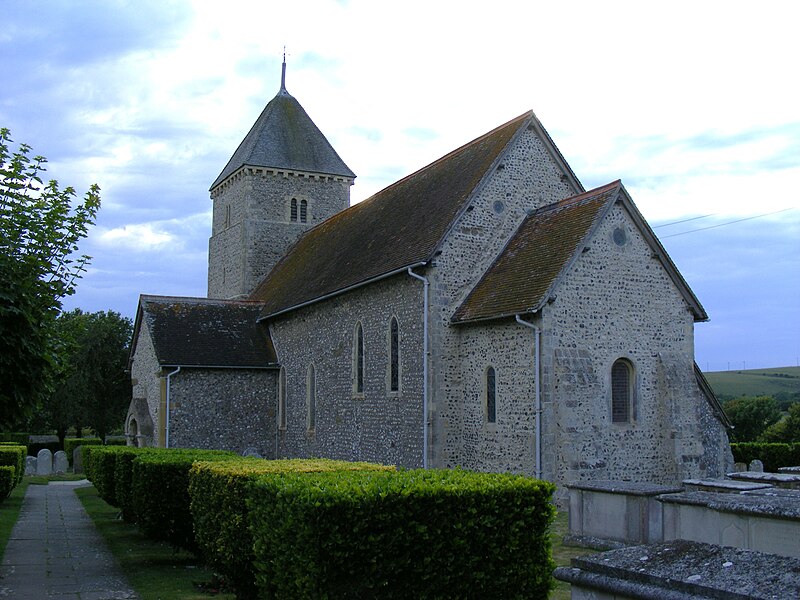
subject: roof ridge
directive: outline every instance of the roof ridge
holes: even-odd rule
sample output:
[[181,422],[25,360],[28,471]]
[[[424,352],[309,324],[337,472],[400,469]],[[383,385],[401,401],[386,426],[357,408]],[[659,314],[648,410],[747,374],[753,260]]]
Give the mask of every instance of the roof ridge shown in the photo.
[[568,197],[538,208],[528,212],[526,217],[530,217],[578,204],[583,201],[590,200],[615,188],[621,189],[622,186],[620,178],[612,182],[577,195]]
[[203,297],[175,296],[163,295],[140,294],[140,302],[156,302],[179,301],[184,301],[199,304],[231,304],[254,305],[263,304],[261,300],[246,298],[248,299],[219,299]]

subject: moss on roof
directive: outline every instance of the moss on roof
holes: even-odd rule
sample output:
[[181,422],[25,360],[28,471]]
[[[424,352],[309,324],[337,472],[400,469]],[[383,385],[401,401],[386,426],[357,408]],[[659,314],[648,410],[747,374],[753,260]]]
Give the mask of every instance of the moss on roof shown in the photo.
[[270,316],[379,277],[428,260],[473,192],[490,170],[517,132],[524,129],[532,118],[532,112],[528,112],[484,135],[379,192],[370,198],[330,218],[301,237],[250,296],[265,303],[261,316]]
[[547,297],[558,277],[579,249],[604,207],[615,201],[621,188],[621,182],[617,181],[610,184],[539,209],[525,219],[505,248],[455,313],[452,320],[456,322],[475,321],[536,311],[547,301]]

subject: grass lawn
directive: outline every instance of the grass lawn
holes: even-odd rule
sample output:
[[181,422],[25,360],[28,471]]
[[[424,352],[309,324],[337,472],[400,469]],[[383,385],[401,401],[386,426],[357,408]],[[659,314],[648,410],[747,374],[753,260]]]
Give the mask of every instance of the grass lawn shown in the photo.
[[94,486],[76,489],[77,494],[98,529],[103,536],[132,586],[143,600],[207,600],[212,597],[221,600],[234,600],[235,596],[231,593],[214,593],[198,589],[196,584],[208,585],[212,581],[213,573],[201,565],[192,554],[184,551],[174,551],[169,545],[153,541],[143,536],[136,527],[117,518],[119,511],[109,505],[99,497]]
[[[554,560],[558,566],[569,566],[571,558],[597,552],[596,550],[580,547],[564,545],[562,540],[564,535],[568,532],[568,516],[566,512],[559,512],[553,524],[551,532],[552,552]],[[550,596],[550,600],[570,600],[570,585],[565,582],[556,581],[556,587]]]
[[12,529],[18,518],[25,492],[29,483],[27,478],[23,478],[22,482],[14,487],[10,495],[4,500],[0,502],[0,558],[3,557]]

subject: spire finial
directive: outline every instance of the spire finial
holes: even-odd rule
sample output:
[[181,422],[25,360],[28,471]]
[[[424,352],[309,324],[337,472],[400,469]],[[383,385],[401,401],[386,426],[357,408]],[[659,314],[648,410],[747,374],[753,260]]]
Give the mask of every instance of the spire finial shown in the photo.
[[286,65],[286,48],[284,44],[283,57],[282,69],[281,82],[281,91],[286,91],[285,83]]

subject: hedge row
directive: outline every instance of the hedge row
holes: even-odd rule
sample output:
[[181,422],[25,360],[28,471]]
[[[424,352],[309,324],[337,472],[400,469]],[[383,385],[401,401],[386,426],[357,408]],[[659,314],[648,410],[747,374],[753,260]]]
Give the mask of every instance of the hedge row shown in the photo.
[[735,462],[749,463],[756,459],[763,461],[765,472],[777,472],[780,467],[795,466],[800,466],[800,442],[790,443],[770,443],[749,442],[745,443],[732,443],[731,448]]
[[15,486],[17,477],[16,473],[16,469],[14,466],[6,465],[0,465],[0,502],[6,499]]
[[0,443],[9,442],[20,445],[27,445],[29,441],[30,433],[6,432],[4,433],[0,433]]
[[194,463],[189,475],[189,491],[195,538],[199,549],[208,565],[223,576],[227,582],[235,588],[240,599],[255,596],[255,574],[253,568],[253,539],[248,529],[249,517],[246,502],[248,484],[260,476],[267,474],[343,471],[395,471],[394,467],[365,463],[359,463],[322,459],[268,460],[242,457],[232,460]]
[[249,511],[259,598],[414,598],[545,598],[552,587],[552,563],[548,530],[555,511],[550,501],[554,485],[522,476],[466,472],[459,470],[418,470],[395,473],[376,472],[297,474],[259,477],[249,485],[247,504]]
[[65,438],[64,443],[64,451],[66,452],[70,466],[72,466],[74,449],[80,446],[97,445],[103,445],[103,440],[95,437],[96,438]]
[[25,445],[17,445],[0,445],[0,465],[11,466],[15,468],[15,477],[14,486],[22,481],[25,472],[27,451]]

